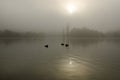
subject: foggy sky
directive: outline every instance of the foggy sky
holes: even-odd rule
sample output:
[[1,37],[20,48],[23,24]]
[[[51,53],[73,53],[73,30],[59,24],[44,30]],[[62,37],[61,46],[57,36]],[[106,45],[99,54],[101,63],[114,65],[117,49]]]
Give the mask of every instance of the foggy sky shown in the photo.
[[71,0],[0,0],[0,30],[7,29],[15,30],[20,31],[46,31],[50,32],[55,31],[55,32],[60,31],[68,24],[72,27],[78,27],[83,28],[81,27],[86,27],[103,31],[109,31],[116,30],[120,29],[120,0],[75,0],[73,1],[78,1],[79,3],[83,2],[86,6],[85,9],[80,11],[80,7],[74,14],[70,15],[63,7],[63,4],[70,1]]

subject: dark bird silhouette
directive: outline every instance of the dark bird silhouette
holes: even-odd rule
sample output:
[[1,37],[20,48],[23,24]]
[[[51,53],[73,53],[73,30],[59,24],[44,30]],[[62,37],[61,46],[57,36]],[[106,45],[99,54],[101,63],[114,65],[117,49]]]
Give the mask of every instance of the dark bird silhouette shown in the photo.
[[48,45],[43,46],[47,48],[48,48]]
[[65,44],[65,47],[69,47],[69,44]]
[[61,43],[62,46],[64,46],[64,43]]

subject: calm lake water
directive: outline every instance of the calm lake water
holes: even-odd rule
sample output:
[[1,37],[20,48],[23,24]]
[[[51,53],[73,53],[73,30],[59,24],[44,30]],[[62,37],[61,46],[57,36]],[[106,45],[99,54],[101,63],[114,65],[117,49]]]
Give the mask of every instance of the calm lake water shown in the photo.
[[[65,47],[60,45],[62,41],[62,39],[58,38],[48,38],[44,39],[0,39],[0,80],[120,80],[120,39],[74,39],[76,38],[70,39],[70,47],[68,48]],[[47,48],[44,47],[45,44],[49,44],[49,47]]]

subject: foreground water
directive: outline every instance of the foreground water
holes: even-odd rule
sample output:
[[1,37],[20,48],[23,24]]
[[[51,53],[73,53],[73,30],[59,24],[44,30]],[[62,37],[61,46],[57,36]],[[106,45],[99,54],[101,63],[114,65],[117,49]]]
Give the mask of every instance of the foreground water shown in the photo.
[[[112,39],[108,40],[104,39],[71,39],[70,42],[70,47],[68,48],[64,47],[60,45],[62,41],[60,38],[47,38],[45,39],[38,39],[34,40],[28,39],[29,40],[21,39],[0,39],[0,80],[120,80],[120,39]],[[44,46],[45,44],[49,44],[49,48],[45,48]]]

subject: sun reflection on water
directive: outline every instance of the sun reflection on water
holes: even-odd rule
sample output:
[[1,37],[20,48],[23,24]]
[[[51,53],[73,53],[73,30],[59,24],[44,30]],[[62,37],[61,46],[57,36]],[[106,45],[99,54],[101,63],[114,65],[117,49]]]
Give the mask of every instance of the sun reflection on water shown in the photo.
[[72,60],[71,59],[73,58],[70,58],[69,64],[72,65]]
[[87,77],[88,74],[89,76],[89,67],[81,63],[85,63],[81,61],[79,61],[75,58],[71,57],[68,57],[60,60],[60,64],[58,66],[58,70],[60,74],[58,74],[67,79],[74,79],[80,77],[88,78]]

